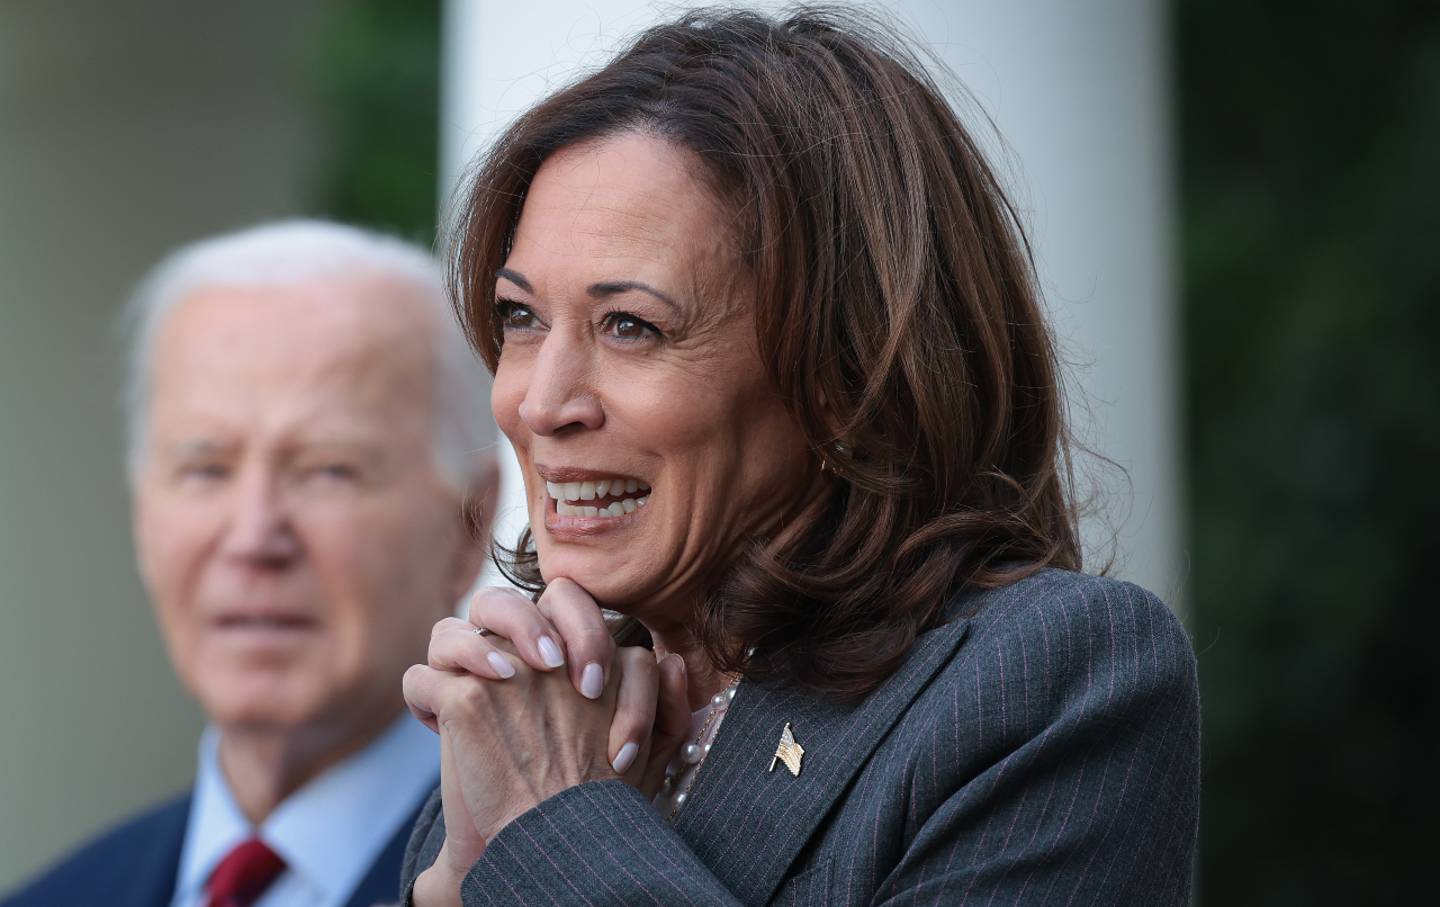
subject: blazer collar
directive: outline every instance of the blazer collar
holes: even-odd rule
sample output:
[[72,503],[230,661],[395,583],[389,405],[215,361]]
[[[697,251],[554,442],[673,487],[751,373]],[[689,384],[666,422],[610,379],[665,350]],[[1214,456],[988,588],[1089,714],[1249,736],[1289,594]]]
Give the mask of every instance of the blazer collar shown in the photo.
[[[880,742],[940,667],[947,663],[968,632],[969,620],[960,619],[919,637],[901,668],[858,705],[846,707],[801,690],[742,683],[722,723],[712,749],[702,765],[686,806],[676,819],[675,829],[709,868],[744,903],[766,903],[835,802]],[[793,778],[782,763],[769,770],[786,721],[804,752],[799,776]]]

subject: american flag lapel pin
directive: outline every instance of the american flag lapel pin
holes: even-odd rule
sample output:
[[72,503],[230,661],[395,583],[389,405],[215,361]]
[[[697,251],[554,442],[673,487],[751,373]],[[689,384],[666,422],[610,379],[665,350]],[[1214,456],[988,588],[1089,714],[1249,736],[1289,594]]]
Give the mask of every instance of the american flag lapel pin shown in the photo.
[[778,762],[783,762],[792,775],[798,777],[801,771],[801,765],[805,750],[796,740],[790,722],[786,721],[775,753],[768,771],[773,772]]

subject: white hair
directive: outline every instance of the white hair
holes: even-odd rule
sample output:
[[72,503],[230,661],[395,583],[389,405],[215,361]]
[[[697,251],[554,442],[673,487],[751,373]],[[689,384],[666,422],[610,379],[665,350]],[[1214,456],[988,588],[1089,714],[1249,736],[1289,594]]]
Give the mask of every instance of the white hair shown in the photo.
[[141,463],[150,395],[150,361],[154,340],[167,315],[199,290],[226,288],[288,287],[330,278],[353,278],[358,275],[392,280],[414,290],[431,307],[436,331],[435,413],[432,445],[438,474],[455,492],[464,494],[481,472],[490,468],[494,430],[487,403],[489,375],[463,336],[447,297],[439,264],[429,251],[388,236],[340,224],[316,220],[292,220],[255,227],[195,242],[171,253],[145,276],[128,302],[121,321],[126,337],[126,377],[122,403],[126,420],[128,461],[133,476]]

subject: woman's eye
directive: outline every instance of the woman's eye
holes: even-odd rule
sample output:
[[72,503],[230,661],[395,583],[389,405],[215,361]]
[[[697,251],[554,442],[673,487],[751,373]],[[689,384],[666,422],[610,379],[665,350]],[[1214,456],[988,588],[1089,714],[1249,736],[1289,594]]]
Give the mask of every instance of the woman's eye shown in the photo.
[[533,312],[529,307],[513,301],[501,298],[496,301],[496,310],[502,329],[507,330],[526,330],[534,327],[537,320]]
[[606,315],[602,323],[604,329],[618,339],[627,340],[641,340],[660,335],[657,328],[642,319],[624,312],[615,312]]

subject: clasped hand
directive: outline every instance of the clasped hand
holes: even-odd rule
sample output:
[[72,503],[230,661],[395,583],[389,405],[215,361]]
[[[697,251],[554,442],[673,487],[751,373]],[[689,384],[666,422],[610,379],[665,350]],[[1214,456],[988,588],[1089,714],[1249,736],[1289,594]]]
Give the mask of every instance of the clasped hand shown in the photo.
[[404,695],[412,714],[441,736],[441,790],[447,840],[435,864],[416,881],[415,903],[459,904],[459,884],[489,841],[508,823],[555,794],[588,781],[620,778],[652,798],[662,784],[665,768],[691,729],[684,664],[675,654],[658,661],[648,648],[616,648],[597,603],[577,583],[557,578],[535,603],[513,589],[490,588],[472,597],[467,621],[450,617],[435,624],[426,665],[413,665],[404,675]]

